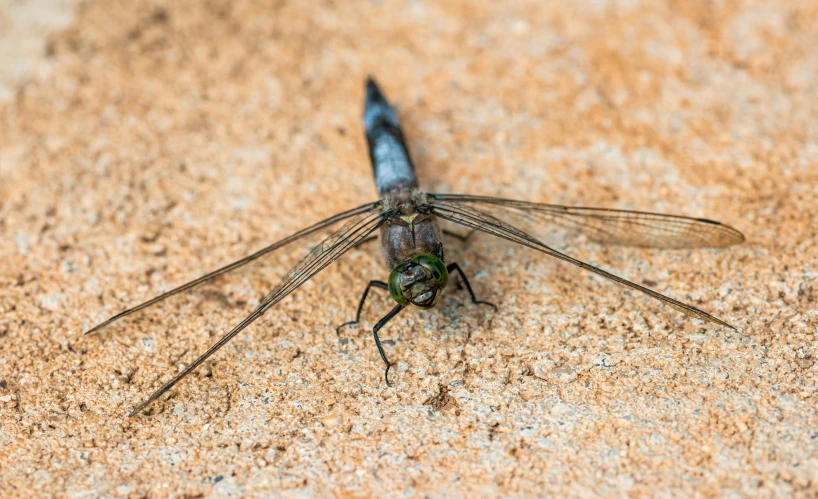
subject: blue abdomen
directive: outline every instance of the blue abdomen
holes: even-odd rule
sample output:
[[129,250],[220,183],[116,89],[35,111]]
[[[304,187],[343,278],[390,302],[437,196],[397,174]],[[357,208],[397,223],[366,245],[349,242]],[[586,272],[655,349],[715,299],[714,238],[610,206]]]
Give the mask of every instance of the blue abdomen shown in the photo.
[[379,196],[383,197],[391,192],[404,189],[413,189],[418,187],[417,180],[396,112],[386,99],[373,79],[368,78],[366,86],[366,93],[363,119],[364,123],[371,161]]

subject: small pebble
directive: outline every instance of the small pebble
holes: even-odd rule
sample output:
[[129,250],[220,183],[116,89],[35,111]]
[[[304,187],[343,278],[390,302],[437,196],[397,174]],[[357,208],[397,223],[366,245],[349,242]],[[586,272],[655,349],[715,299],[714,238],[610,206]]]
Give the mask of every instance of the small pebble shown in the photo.
[[320,421],[327,428],[340,426],[343,422],[343,418],[340,413],[334,411],[330,413]]

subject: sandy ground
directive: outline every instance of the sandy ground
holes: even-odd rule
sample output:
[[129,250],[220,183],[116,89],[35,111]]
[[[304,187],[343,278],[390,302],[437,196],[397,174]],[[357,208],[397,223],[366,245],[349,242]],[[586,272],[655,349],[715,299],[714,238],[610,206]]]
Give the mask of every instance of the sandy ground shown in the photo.
[[15,96],[16,92],[30,80],[36,78],[45,78],[51,69],[53,60],[46,59],[47,45],[52,35],[67,26],[73,19],[78,0],[0,0],[0,102],[9,100]]
[[[0,492],[4,496],[341,496],[802,496],[818,495],[818,414],[816,410],[818,131],[818,5],[814,2],[552,2],[346,2],[110,1],[83,2],[70,17],[63,2],[41,4],[44,19],[57,11],[66,29],[37,34],[41,49],[1,58],[7,91],[0,115]],[[374,74],[397,103],[424,188],[549,202],[680,213],[717,219],[741,229],[749,240],[736,248],[674,251],[602,247],[573,236],[554,235],[555,247],[725,318],[738,332],[706,324],[562,263],[486,236],[446,242],[450,259],[461,263],[480,297],[498,303],[500,311],[474,306],[454,284],[436,309],[402,313],[382,333],[399,378],[389,389],[369,330],[391,305],[387,296],[376,294],[364,311],[363,325],[336,333],[335,326],[351,317],[367,280],[387,278],[375,243],[353,250],[253,325],[142,415],[130,419],[127,412],[244,316],[309,246],[298,248],[92,337],[79,334],[110,315],[337,212],[376,198],[360,122],[363,79]],[[3,47],[25,32],[16,15],[26,2],[3,2]]]

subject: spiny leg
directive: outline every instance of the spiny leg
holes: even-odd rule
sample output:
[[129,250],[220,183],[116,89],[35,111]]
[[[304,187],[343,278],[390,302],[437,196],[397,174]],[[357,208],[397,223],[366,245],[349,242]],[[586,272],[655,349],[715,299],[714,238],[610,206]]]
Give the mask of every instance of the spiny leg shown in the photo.
[[478,304],[482,304],[492,306],[497,312],[498,308],[495,304],[490,302],[477,300],[475,295],[465,274],[462,270],[457,263],[452,263],[447,266],[447,271],[450,273],[457,271],[461,278],[466,288],[472,299],[473,303]]
[[384,290],[388,290],[388,286],[385,282],[373,280],[368,283],[361,297],[358,307],[355,320],[354,320],[343,323],[336,328],[336,333],[339,333],[341,328],[345,326],[350,325],[357,324],[360,320],[361,315],[363,307],[369,291],[371,287],[376,287]]
[[362,240],[355,245],[354,248],[358,248],[365,244],[375,240],[379,237],[377,235],[373,235]]
[[385,316],[377,322],[373,329],[374,338],[381,357],[386,366],[385,373],[385,380],[388,386],[392,386],[388,378],[388,373],[391,367],[391,364],[387,358],[378,334],[379,330],[390,320],[402,310],[406,306],[398,304]]
[[444,235],[457,239],[463,243],[467,243],[472,236],[476,232],[474,229],[470,230],[467,234],[463,235],[456,232],[451,231],[443,229],[442,231]]

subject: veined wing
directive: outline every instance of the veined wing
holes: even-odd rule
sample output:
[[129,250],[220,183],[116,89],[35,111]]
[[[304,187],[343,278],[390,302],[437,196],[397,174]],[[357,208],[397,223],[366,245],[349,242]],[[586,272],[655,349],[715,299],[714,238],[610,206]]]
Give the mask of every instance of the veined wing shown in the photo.
[[521,230],[493,216],[476,209],[469,203],[452,202],[438,199],[429,201],[428,206],[431,212],[440,217],[465,226],[475,229],[515,242],[578,266],[617,283],[644,293],[688,315],[728,327],[735,330],[734,326],[697,308],[666,296],[569,256],[553,249]]
[[156,304],[170,297],[189,290],[229,273],[302,238],[355,216],[380,211],[381,201],[366,204],[333,216],[295,233],[252,254],[221,268],[206,274],[196,279],[157,296],[147,301],[117,314],[82,334],[90,334],[98,331],[123,318]]
[[490,197],[455,194],[428,194],[429,199],[455,204],[466,205],[501,218],[541,228],[547,225],[558,226],[566,230],[583,234],[595,242],[633,246],[665,248],[723,247],[741,243],[745,240],[744,236],[734,228],[708,219],[635,211],[554,205]]
[[375,231],[386,220],[387,210],[383,209],[371,210],[358,214],[341,228],[325,239],[322,243],[311,250],[309,254],[284,277],[262,301],[260,305],[248,316],[220,339],[192,363],[143,402],[134,408],[130,415],[134,416],[159,397],[166,392],[249,325],[264,314],[268,310],[350,249],[357,245]]

